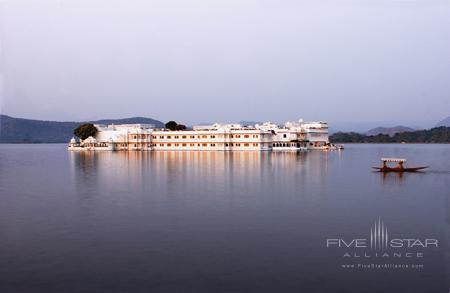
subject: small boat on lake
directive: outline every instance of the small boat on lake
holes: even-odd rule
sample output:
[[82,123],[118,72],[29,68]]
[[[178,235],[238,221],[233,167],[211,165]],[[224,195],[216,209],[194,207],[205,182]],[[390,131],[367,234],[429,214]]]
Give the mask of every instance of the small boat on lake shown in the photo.
[[[374,169],[378,171],[379,172],[415,172],[428,168],[428,166],[412,167],[405,167],[406,159],[400,158],[381,158],[382,166],[380,167],[371,167]],[[389,163],[393,163],[397,163],[397,165],[392,167],[387,164]]]

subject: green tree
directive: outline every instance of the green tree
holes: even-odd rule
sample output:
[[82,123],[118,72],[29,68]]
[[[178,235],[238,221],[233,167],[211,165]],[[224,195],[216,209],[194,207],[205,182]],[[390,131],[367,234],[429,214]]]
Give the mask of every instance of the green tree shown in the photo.
[[83,140],[89,137],[90,136],[95,137],[95,136],[98,131],[96,127],[92,124],[88,123],[87,124],[83,124],[78,127],[74,130],[74,135],[78,137]]
[[182,124],[178,124],[176,128],[176,130],[186,130],[186,126]]
[[173,131],[174,130],[179,130],[177,129],[178,125],[175,121],[170,121],[165,124],[165,128]]

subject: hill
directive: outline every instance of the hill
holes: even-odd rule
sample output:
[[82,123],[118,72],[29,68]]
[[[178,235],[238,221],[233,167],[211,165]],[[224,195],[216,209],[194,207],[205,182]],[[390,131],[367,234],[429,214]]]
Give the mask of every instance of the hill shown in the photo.
[[330,141],[333,143],[399,143],[403,142],[412,143],[450,143],[450,127],[437,127],[427,130],[421,130],[406,132],[397,133],[394,135],[392,137],[386,134],[370,135],[366,135],[353,132],[346,133],[342,132],[338,132],[330,136]]
[[436,124],[436,127],[444,126],[446,127],[450,127],[450,116],[442,120]]
[[121,119],[107,119],[94,121],[74,122],[69,122],[47,121],[16,118],[5,115],[0,115],[0,143],[63,143],[68,142],[73,135],[73,130],[78,126],[84,123],[105,124],[125,124],[140,123],[153,124],[157,127],[164,127],[164,123],[154,119],[142,117],[137,117]]
[[381,134],[388,135],[392,137],[393,136],[397,133],[405,132],[409,132],[414,131],[414,129],[409,127],[403,126],[396,126],[392,127],[378,127],[371,129],[364,134],[370,136],[375,136]]

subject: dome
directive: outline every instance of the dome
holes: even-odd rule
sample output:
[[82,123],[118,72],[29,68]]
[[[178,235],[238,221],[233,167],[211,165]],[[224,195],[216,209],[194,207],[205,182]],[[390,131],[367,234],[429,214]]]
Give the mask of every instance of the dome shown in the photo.
[[71,144],[75,144],[76,142],[75,138],[73,136],[70,141]]

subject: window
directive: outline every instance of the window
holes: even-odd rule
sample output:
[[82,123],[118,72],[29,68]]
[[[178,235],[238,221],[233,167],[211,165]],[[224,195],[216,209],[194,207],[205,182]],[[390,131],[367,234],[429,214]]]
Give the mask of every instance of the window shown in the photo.
[[211,135],[210,138],[215,138],[215,135]]
[[213,147],[216,145],[213,143],[211,143],[210,146]]
[[177,135],[173,137],[176,139],[178,139],[180,137]]
[[185,143],[183,143],[182,146],[185,147],[188,145]]
[[184,136],[181,137],[184,139],[186,139],[188,137],[184,135]]
[[[170,139],[171,137],[172,136],[167,136],[167,139]],[[163,136],[163,138],[164,138],[164,137]]]
[[247,147],[250,145],[247,143],[245,143],[244,146]]
[[134,139],[137,139],[137,136],[135,134]]
[[228,147],[229,146],[228,143],[225,143],[225,146]]
[[249,135],[244,135],[244,138],[249,138]]
[[190,138],[193,139],[196,137],[193,135],[191,135]]
[[202,146],[205,147],[208,145],[205,143],[203,143]]
[[287,138],[287,134],[283,134],[283,138]]
[[169,143],[166,145],[169,147],[172,145]]

